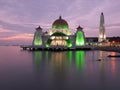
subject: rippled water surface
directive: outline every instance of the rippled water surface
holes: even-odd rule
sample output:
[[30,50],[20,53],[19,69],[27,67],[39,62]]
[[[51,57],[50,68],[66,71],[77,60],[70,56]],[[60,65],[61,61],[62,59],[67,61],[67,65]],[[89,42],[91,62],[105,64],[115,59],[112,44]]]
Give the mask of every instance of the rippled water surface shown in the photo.
[[49,89],[58,90],[77,90],[75,89],[84,90],[120,90],[120,58],[108,58],[107,56],[111,54],[114,55],[119,53],[112,52],[98,51],[65,51],[61,52],[41,51],[23,51],[20,47],[14,46],[0,46],[0,90],[44,90],[46,89],[51,90]]

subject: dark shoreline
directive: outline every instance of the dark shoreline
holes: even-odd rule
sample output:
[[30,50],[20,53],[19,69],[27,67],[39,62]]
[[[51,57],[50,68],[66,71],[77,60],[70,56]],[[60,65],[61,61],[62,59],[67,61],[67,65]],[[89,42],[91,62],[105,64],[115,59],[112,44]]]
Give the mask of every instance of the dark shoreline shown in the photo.
[[119,52],[120,54],[120,47],[118,45],[117,47],[113,46],[95,46],[94,45],[93,50],[98,50],[109,51],[114,52],[112,51],[116,52]]

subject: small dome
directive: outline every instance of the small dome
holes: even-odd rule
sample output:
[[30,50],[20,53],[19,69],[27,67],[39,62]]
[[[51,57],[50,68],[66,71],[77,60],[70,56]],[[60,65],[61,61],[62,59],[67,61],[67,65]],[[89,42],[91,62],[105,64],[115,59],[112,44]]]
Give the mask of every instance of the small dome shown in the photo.
[[55,29],[68,29],[69,27],[67,22],[61,18],[61,15],[58,20],[57,18],[56,22],[55,20],[53,24],[52,23],[52,28]]

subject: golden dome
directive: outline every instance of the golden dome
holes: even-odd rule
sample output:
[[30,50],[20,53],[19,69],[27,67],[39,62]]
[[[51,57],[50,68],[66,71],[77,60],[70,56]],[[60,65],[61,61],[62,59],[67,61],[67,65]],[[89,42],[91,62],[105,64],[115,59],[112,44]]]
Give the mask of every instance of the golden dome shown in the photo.
[[58,19],[55,21],[54,22],[52,25],[52,28],[55,29],[69,29],[68,23],[63,19],[62,19],[60,15],[59,19]]

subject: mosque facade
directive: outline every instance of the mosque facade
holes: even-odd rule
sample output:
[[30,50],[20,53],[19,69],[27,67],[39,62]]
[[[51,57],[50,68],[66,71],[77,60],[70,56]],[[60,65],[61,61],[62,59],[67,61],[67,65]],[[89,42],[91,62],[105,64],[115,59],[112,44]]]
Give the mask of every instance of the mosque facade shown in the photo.
[[85,46],[85,36],[83,30],[84,29],[80,26],[79,25],[75,33],[73,34],[72,35],[72,30],[70,29],[68,24],[66,20],[62,19],[61,15],[59,18],[60,19],[55,20],[52,25],[52,28],[47,32],[43,32],[43,29],[39,26],[40,27],[36,28],[36,31],[35,31],[32,45],[35,46],[39,46],[47,48],[48,46],[48,48],[51,47],[65,47],[69,48],[74,47],[78,47]]

